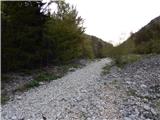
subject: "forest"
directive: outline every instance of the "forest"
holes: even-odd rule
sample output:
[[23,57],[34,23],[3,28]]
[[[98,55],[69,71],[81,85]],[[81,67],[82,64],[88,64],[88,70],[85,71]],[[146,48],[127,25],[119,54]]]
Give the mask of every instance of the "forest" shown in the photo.
[[[80,59],[89,59],[120,56],[128,54],[143,54],[160,53],[160,17],[158,17],[151,21],[151,22],[135,33],[132,33],[130,37],[126,41],[119,45],[114,47],[110,44],[95,36],[86,34],[85,31],[85,27],[83,26],[84,20],[81,16],[79,16],[75,6],[69,4],[64,1],[51,1],[48,3],[44,3],[41,1],[17,1],[11,2],[7,1],[3,1],[1,4],[1,26],[2,30],[1,34],[2,52],[2,72],[18,71],[22,69],[34,69],[50,65],[67,64],[75,60]],[[51,4],[55,4],[58,8],[53,12],[48,8]]]
[[[52,64],[65,64],[76,59],[85,58],[89,58],[89,59],[105,57],[107,52],[105,52],[108,48],[113,47],[112,44],[107,43],[96,37],[85,34],[85,29],[83,26],[84,19],[79,16],[77,11],[75,7],[63,1],[52,1],[48,3],[44,3],[41,1],[17,1],[11,2],[7,1],[3,1],[1,4],[1,17],[2,37],[1,35],[2,43],[2,72],[6,72],[15,71],[23,69],[33,69],[45,66]],[[57,10],[52,13],[48,8],[50,4],[57,4]]]

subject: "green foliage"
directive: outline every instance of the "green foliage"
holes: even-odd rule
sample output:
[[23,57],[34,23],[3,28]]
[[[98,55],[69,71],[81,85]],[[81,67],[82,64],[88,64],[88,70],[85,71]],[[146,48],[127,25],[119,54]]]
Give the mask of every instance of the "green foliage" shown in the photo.
[[28,83],[20,86],[16,88],[14,92],[18,92],[16,91],[21,92],[22,92],[32,88],[34,87],[38,87],[40,85],[39,82],[40,81],[35,80],[33,80]]
[[38,87],[39,86],[39,82],[37,80],[33,80],[29,83],[23,88],[24,90],[27,89],[35,87]]
[[5,104],[9,99],[9,97],[7,95],[1,94],[0,98],[1,96],[1,104]]
[[49,81],[54,80],[60,77],[61,76],[59,76],[52,74],[46,73],[42,73],[38,75],[34,78],[34,80],[39,82],[42,81]]
[[44,22],[45,17],[44,16],[40,11],[40,10],[43,5],[43,3],[39,1],[15,1],[13,2],[6,1],[2,2],[2,71],[6,71],[15,70],[21,68],[30,68],[34,67],[42,62],[44,56],[40,53],[39,49],[43,49],[42,43],[43,45],[42,34],[42,26]]
[[149,24],[145,26],[131,37],[131,39],[133,39],[135,43],[135,51],[133,52],[142,54],[155,53],[160,53],[160,17],[158,17],[156,18],[149,23]]
[[129,96],[132,96],[137,97],[137,95],[136,90],[132,89],[129,89],[127,92],[128,97]]
[[34,79],[35,80],[33,80],[28,83],[18,87],[15,91],[21,91],[21,92],[34,87],[38,87],[40,84],[40,82],[45,81],[49,81],[54,80],[60,77],[60,76],[55,75],[47,73],[46,71],[45,73],[41,73],[35,76]]
[[89,39],[87,35],[85,35],[83,40],[82,47],[82,51],[83,49],[82,53],[82,57],[87,58],[93,59],[95,57],[94,54],[93,50],[92,41],[93,40]]
[[110,70],[114,64],[112,62],[110,65],[106,64],[104,68],[103,66],[102,76],[103,75],[109,74]]
[[79,57],[82,53],[82,48],[81,46],[83,37],[82,37],[84,30],[82,23],[83,22],[82,18],[77,15],[78,14],[75,8],[66,3],[62,1],[54,2],[58,7],[57,12],[50,16],[50,14],[45,14],[41,12],[41,8],[45,4],[40,1],[16,1],[12,2],[4,1],[2,3],[2,71],[4,72],[17,70],[29,68],[29,69],[38,67],[50,64],[56,61],[60,63],[66,62]]
[[58,10],[57,8],[57,13],[54,13],[51,17],[46,23],[46,36],[52,41],[54,45],[53,46],[55,52],[52,52],[55,54],[56,60],[57,61],[65,62],[76,58],[80,56],[82,52],[81,51],[82,37],[84,30],[84,29],[81,25],[82,21],[83,22],[82,18],[77,16],[77,12],[75,8],[66,3],[62,1],[61,2],[57,2]]
[[123,67],[127,64],[129,64],[137,61],[141,59],[142,57],[139,55],[133,54],[129,54],[127,55],[122,55],[116,56],[114,57],[115,61],[115,64],[119,67]]
[[117,56],[117,59],[120,55],[135,54],[141,54],[160,53],[160,17],[157,17],[148,24],[141,29],[137,32],[133,34],[124,42],[118,46],[113,48],[111,52],[110,50],[110,56],[114,57]]
[[160,39],[154,39],[152,40],[151,40],[147,42],[143,42],[143,43],[136,46],[136,48],[135,52],[138,53],[143,54],[156,53],[160,53]]
[[[89,39],[87,40],[90,40],[90,52],[94,52],[92,53],[95,58],[101,58],[109,56],[110,52],[113,48],[113,45],[106,42],[105,42],[99,38],[98,38],[94,36],[87,35],[85,36]],[[91,49],[92,47],[92,51]]]

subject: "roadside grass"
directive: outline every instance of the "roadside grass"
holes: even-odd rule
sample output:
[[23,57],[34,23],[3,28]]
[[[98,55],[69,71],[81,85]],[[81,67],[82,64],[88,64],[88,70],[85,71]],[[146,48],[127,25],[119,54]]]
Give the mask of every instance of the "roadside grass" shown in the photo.
[[5,104],[9,99],[9,96],[1,94],[1,104]]
[[[67,65],[61,65],[57,66],[56,70],[55,71],[51,69],[52,70],[48,70],[40,69],[33,72],[35,72],[33,76],[33,80],[32,80],[28,83],[20,86],[18,87],[17,88],[14,92],[22,92],[30,89],[36,87],[40,86],[40,82],[49,82],[53,80],[55,80],[62,77],[68,72],[70,68],[79,68],[80,66],[76,64],[69,64]],[[28,70],[24,70],[24,72],[21,72],[28,75],[32,75],[33,74],[32,72]]]
[[38,75],[33,79],[38,82],[45,81],[49,81],[57,79],[61,77],[63,77],[58,75],[45,72],[46,73],[42,73]]
[[122,68],[127,64],[129,64],[137,61],[141,59],[143,57],[141,55],[133,54],[130,54],[126,55],[120,55],[122,56],[118,55],[114,57],[113,58],[115,62],[115,65],[121,68]]
[[127,92],[127,95],[130,96],[137,96],[136,91],[136,90],[130,88]]
[[34,76],[33,80],[32,80],[28,83],[18,87],[17,88],[14,92],[22,92],[30,89],[36,87],[40,86],[40,82],[49,82],[53,80],[55,80],[61,77],[62,77],[62,76],[50,73],[46,72],[43,72]]
[[114,85],[116,85],[118,82],[118,80],[112,80],[111,84]]
[[110,70],[113,66],[114,65],[113,62],[109,64],[107,64],[101,69],[103,69],[101,75],[106,75],[110,73]]
[[130,88],[127,90],[127,95],[130,96],[139,97],[137,98],[143,99],[152,100],[155,99],[149,96],[143,96],[137,93],[137,90]]
[[34,80],[30,81],[29,83],[22,85],[18,87],[13,91],[14,93],[17,92],[23,92],[29,90],[31,88],[38,87],[40,85],[38,81]]
[[113,60],[113,61],[110,65],[106,64],[104,68],[103,66],[103,70],[101,74],[101,75],[105,75],[110,73],[110,69],[114,66],[116,66],[120,68],[123,68],[125,65],[133,63],[142,59],[144,57],[142,55],[132,54],[127,54],[125,55],[115,55],[111,57]]
[[116,80],[112,80],[110,84],[116,88],[117,89],[121,89],[121,85],[119,81],[115,79]]

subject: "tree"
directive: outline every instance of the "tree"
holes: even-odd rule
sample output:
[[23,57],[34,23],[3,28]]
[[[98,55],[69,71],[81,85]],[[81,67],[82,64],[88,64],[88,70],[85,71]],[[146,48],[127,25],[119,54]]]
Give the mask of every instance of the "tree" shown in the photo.
[[41,63],[43,59],[41,54],[39,50],[43,48],[43,43],[42,45],[43,39],[43,27],[42,27],[45,21],[45,16],[40,11],[43,4],[41,1],[19,1],[9,2],[6,1],[2,2],[2,71],[6,71],[13,70],[20,68],[33,67]]
[[57,7],[57,12],[54,12],[51,17],[46,24],[46,37],[47,35],[49,39],[51,39],[54,45],[54,52],[53,52],[56,57],[56,60],[62,62],[69,61],[80,56],[82,52],[81,53],[82,36],[84,32],[84,28],[82,26],[83,21],[81,17],[79,17],[75,7],[71,6],[63,1],[58,1],[57,3],[56,1]]

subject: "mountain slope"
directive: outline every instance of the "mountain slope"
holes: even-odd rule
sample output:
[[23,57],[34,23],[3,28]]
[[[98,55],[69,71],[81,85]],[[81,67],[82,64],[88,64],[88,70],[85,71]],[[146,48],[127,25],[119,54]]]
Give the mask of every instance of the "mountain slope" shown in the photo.
[[85,38],[83,42],[84,42],[83,45],[84,53],[83,51],[84,55],[82,56],[88,56],[92,58],[95,57],[95,58],[99,58],[106,57],[108,52],[109,52],[112,47],[113,49],[113,45],[104,41],[101,39],[95,36],[91,35],[85,34]]
[[128,50],[127,52],[147,54],[148,53],[160,53],[160,16],[152,20],[148,24],[143,27],[138,31],[137,32],[132,34],[127,40],[117,47],[122,48],[123,48],[123,50],[129,49]]

